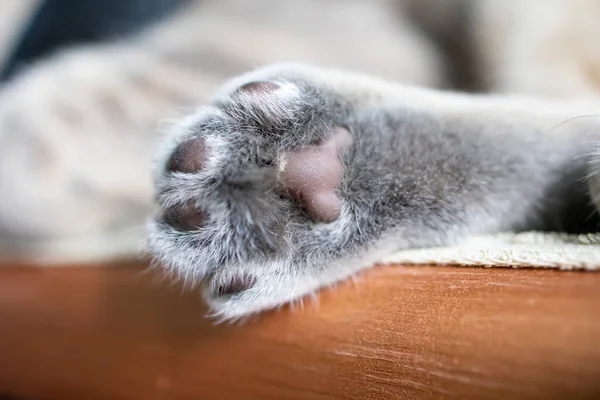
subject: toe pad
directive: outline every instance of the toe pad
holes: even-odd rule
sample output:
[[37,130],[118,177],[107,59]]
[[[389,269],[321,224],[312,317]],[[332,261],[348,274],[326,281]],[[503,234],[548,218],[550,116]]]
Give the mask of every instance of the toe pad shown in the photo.
[[183,142],[177,147],[169,160],[167,167],[168,171],[173,172],[194,173],[199,171],[203,168],[206,161],[206,147],[203,140],[199,138],[193,138],[195,139],[190,139]]
[[164,217],[165,222],[176,229],[184,231],[190,231],[202,227],[206,219],[206,215],[191,204],[185,204],[180,206],[175,206],[166,211]]

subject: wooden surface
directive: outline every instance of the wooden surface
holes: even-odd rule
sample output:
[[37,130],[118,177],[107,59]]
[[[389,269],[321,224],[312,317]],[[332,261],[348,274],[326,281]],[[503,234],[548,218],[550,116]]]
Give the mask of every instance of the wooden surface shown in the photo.
[[213,326],[197,293],[185,291],[135,267],[111,268],[0,268],[0,393],[33,400],[210,399],[405,399],[418,398],[561,399],[600,398],[600,274],[530,270],[482,269],[427,267],[392,267],[372,270],[356,283],[343,285],[321,295],[319,304],[306,304],[304,310],[271,312],[242,325]]

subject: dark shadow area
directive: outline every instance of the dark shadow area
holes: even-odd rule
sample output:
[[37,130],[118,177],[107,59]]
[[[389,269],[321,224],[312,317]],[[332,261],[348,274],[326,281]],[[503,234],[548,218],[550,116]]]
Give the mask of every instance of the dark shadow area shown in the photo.
[[44,0],[33,14],[16,43],[12,53],[0,74],[0,80],[5,81],[9,79],[21,68],[59,49],[67,46],[98,42],[126,35],[157,21],[175,11],[190,0]]

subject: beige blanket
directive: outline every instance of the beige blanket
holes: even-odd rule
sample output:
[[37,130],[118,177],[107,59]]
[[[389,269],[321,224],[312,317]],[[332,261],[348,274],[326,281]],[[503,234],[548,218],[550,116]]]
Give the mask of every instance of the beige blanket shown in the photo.
[[472,238],[459,245],[453,247],[413,250],[400,252],[382,260],[383,264],[397,263],[402,264],[436,264],[493,267],[510,267],[517,268],[522,267],[553,268],[563,270],[600,270],[600,234],[578,235],[571,235],[556,233],[548,233],[528,232],[517,234],[510,233],[476,237]]

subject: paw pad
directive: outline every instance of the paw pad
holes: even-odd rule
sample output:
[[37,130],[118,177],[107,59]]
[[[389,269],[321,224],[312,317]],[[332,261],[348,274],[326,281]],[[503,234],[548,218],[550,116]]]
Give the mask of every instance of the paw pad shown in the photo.
[[352,142],[352,137],[347,129],[339,127],[333,129],[331,138],[316,145],[287,153],[281,165],[280,182],[282,194],[299,200],[309,216],[316,221],[332,222],[339,218],[341,210],[341,201],[335,192],[342,181],[343,173],[340,154],[349,147]]
[[277,83],[269,81],[255,81],[257,82],[252,82],[242,85],[237,90],[238,93],[256,93],[267,94],[276,90],[280,88],[280,87]]
[[168,171],[173,172],[193,173],[199,171],[204,167],[206,160],[206,147],[204,141],[200,137],[183,141],[176,149],[169,160],[167,167]]
[[206,216],[202,211],[197,209],[193,204],[188,203],[184,205],[171,207],[165,214],[164,217],[165,222],[175,228],[184,231],[190,231],[202,227],[206,220]]
[[235,278],[229,283],[225,285],[222,285],[217,288],[217,296],[224,296],[231,295],[242,292],[247,290],[254,285],[256,281],[254,277],[247,275],[239,276]]

